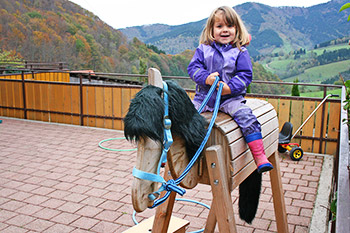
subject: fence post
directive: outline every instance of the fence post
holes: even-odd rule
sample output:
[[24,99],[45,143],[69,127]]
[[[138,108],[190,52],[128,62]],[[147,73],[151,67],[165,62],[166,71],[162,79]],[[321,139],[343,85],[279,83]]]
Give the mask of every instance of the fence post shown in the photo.
[[[327,102],[328,101],[325,101],[322,107],[322,116],[321,125],[320,140],[319,149],[319,153],[322,153],[322,146],[324,139],[323,141],[324,133],[323,135],[324,127],[325,114],[325,108],[326,110],[325,106]],[[327,95],[327,88],[328,87],[324,86],[323,91],[323,97],[324,99]]]
[[27,115],[26,100],[26,93],[25,82],[24,75],[24,71],[21,72],[22,83],[22,87],[23,101],[24,118],[25,119],[27,119]]
[[81,74],[79,74],[80,86],[80,125],[82,126],[84,125],[83,120],[84,119],[83,114],[83,86],[82,82],[83,84],[83,79]]

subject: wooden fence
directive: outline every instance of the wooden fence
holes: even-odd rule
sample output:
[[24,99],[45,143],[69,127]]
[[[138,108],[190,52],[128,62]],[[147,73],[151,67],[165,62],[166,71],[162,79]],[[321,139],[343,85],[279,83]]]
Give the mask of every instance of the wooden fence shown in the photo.
[[[70,82],[70,76],[69,72],[55,71],[33,71],[29,73],[23,73],[24,79],[27,80],[47,81],[60,82]],[[14,79],[21,80],[22,78],[22,74],[18,73],[14,74],[4,74],[0,76],[0,78],[5,79]]]
[[[324,106],[318,109],[315,114],[303,127],[299,134],[291,141],[294,142],[299,143],[304,151],[309,152],[322,153],[335,155],[337,153],[340,123],[340,100],[331,100],[324,103]],[[293,133],[295,132],[321,102],[320,100],[304,98],[286,99],[272,97],[265,99],[274,106],[278,114],[280,130],[284,123],[288,121],[293,124]]]
[[[5,79],[0,75],[0,116],[4,116],[34,120],[78,125],[123,130],[123,118],[127,112],[130,101],[133,97],[141,88],[141,86],[131,85],[107,85],[83,83],[81,78],[80,83],[58,82],[26,79],[23,73],[20,79]],[[300,134],[297,135],[293,141],[301,144],[302,149],[306,152],[322,153],[336,155],[339,141],[340,118],[341,102],[339,99],[328,99],[303,128]],[[272,104],[278,113],[280,130],[284,123],[288,121],[292,123],[295,131],[305,120],[323,99],[317,98],[311,98],[289,97],[266,95],[248,95],[247,98],[257,98],[266,100]],[[188,90],[189,97],[193,98],[194,94],[193,90]]]

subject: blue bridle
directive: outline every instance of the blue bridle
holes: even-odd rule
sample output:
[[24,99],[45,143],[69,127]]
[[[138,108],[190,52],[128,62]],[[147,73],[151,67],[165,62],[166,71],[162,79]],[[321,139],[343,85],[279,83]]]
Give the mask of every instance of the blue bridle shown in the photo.
[[[197,151],[180,176],[175,180],[171,179],[167,181],[160,175],[160,171],[162,164],[166,163],[167,157],[167,152],[169,151],[170,147],[173,142],[172,135],[170,130],[171,126],[171,121],[169,118],[168,87],[168,85],[163,80],[163,86],[164,92],[163,96],[165,109],[164,112],[163,125],[164,123],[164,131],[163,148],[161,157],[158,164],[157,170],[157,174],[145,172],[138,169],[134,168],[132,173],[134,177],[145,180],[148,180],[153,182],[157,182],[162,184],[158,190],[148,195],[149,200],[154,201],[153,205],[148,208],[153,208],[161,204],[168,198],[172,191],[177,193],[182,196],[186,193],[186,190],[178,186],[188,173],[198,158],[207,142],[216,119],[220,103],[220,99],[222,91],[223,85],[224,84],[220,83],[218,90],[213,113],[212,118],[209,124],[206,135],[200,146]],[[201,113],[215,90],[219,81],[217,76],[215,81],[211,87],[206,97],[198,110],[199,113]],[[157,199],[162,191],[167,191],[165,195],[159,199]]]

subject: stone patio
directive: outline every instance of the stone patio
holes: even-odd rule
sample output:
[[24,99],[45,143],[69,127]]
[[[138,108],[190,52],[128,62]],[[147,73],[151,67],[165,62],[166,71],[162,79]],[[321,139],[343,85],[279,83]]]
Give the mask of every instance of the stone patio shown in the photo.
[[[136,151],[111,151],[102,149],[97,145],[104,139],[124,137],[122,131],[48,123],[0,117],[2,121],[0,125],[0,229],[1,233],[10,232],[60,232],[121,232],[135,225],[132,219],[133,208],[131,202],[132,169],[136,163]],[[315,201],[320,196],[327,199],[327,190],[318,194],[319,181],[322,173],[326,156],[305,153],[303,159],[298,162],[292,161],[287,154],[280,154],[281,172],[290,232],[309,232],[314,210],[323,208],[327,217],[327,210]],[[269,174],[263,174],[263,184],[258,212],[256,217],[251,226],[242,222],[237,215],[236,220],[238,232],[242,233],[277,232],[271,193]],[[208,211],[205,207],[192,203],[177,201],[174,208],[174,215],[191,221],[187,231],[195,231],[204,227]],[[212,196],[210,186],[204,185],[199,185],[195,188],[187,191],[183,198],[190,199],[210,205]],[[117,149],[132,149],[136,146],[123,139],[107,141],[102,146]],[[136,215],[137,222],[154,215],[154,210],[147,210]],[[235,213],[237,213],[238,193],[237,189],[232,192],[232,197]]]

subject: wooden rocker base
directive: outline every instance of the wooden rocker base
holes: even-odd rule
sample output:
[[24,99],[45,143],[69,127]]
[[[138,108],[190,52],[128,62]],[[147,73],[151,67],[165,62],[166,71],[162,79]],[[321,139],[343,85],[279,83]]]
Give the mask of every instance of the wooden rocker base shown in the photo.
[[[152,229],[155,216],[153,216],[130,228],[127,230],[123,232],[125,233],[149,233],[154,231]],[[169,226],[167,232],[168,233],[185,233],[186,228],[189,224],[189,221],[173,216],[172,216],[170,220]]]

